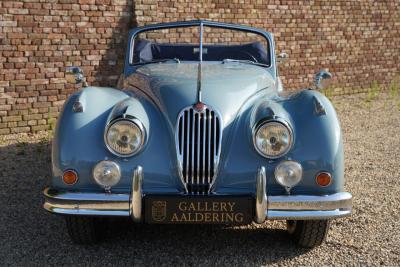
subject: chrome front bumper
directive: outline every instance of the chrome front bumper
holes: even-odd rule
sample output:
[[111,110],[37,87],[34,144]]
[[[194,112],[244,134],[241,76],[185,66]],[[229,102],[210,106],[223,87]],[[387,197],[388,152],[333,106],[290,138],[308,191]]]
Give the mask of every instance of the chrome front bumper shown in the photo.
[[352,211],[352,195],[347,192],[343,192],[327,195],[291,195],[267,196],[266,191],[266,175],[265,168],[263,166],[258,170],[256,182],[256,199],[255,220],[257,223],[261,223],[265,221],[265,219],[274,220],[308,220],[329,219],[350,216]]
[[138,166],[134,171],[132,182],[131,194],[99,193],[87,193],[63,192],[47,188],[44,190],[45,202],[43,206],[49,212],[57,214],[70,215],[103,216],[111,216],[130,217],[137,222],[141,221],[142,215],[142,199],[143,195],[142,191],[143,171],[141,166]]
[[[266,181],[265,170],[262,166],[258,172],[257,176],[255,212],[254,221],[258,223],[263,223],[266,219],[273,220],[299,220],[328,219],[349,216],[352,210],[352,194],[345,192],[322,196],[310,195],[295,195],[267,196],[266,191]],[[48,188],[44,190],[45,201],[44,208],[51,213],[70,215],[105,216],[114,216],[131,217],[134,221],[139,222],[142,220],[143,216],[142,208],[143,204],[143,196],[142,189],[143,173],[140,166],[135,169],[133,177],[131,194],[99,193],[85,193],[63,192]]]

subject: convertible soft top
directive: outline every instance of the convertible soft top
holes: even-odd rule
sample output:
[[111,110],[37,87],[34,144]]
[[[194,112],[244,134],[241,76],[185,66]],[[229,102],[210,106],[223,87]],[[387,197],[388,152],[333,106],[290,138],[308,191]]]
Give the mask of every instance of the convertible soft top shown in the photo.
[[[199,46],[194,44],[180,44],[156,43],[142,38],[135,43],[133,63],[145,62],[170,58],[176,58],[183,61],[197,61],[199,58]],[[268,65],[270,65],[268,52],[265,48],[262,42],[257,41],[255,42],[239,45],[203,45],[203,61],[220,61],[224,59],[228,59],[249,60]]]

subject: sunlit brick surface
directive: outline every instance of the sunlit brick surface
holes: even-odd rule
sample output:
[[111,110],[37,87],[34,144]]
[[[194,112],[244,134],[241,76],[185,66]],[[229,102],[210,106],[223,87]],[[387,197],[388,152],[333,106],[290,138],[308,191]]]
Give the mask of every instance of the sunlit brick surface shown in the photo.
[[380,1],[363,0],[357,1],[338,0],[316,1],[270,1],[252,0],[248,1],[226,0],[211,1],[97,0],[28,0],[16,1],[0,0],[0,135],[21,132],[34,132],[54,127],[55,121],[64,100],[78,88],[64,83],[64,66],[76,65],[82,66],[89,83],[93,85],[115,85],[119,75],[122,71],[127,31],[132,26],[178,20],[203,19],[244,24],[266,29],[274,33],[278,52],[287,52],[290,56],[290,60],[279,68],[286,89],[304,88],[310,84],[314,73],[322,68],[328,68],[334,75],[335,93],[359,92],[369,87],[374,80],[386,84],[400,73],[400,2],[396,0]]

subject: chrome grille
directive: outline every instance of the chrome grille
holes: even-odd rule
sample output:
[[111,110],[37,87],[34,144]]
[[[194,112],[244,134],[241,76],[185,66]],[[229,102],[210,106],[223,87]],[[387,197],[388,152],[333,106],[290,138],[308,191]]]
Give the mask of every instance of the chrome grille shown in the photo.
[[217,112],[206,105],[200,112],[191,106],[182,110],[178,117],[176,131],[176,145],[178,157],[181,178],[186,187],[187,192],[193,194],[203,194],[209,192],[214,181],[219,161],[221,146],[222,132],[221,119]]

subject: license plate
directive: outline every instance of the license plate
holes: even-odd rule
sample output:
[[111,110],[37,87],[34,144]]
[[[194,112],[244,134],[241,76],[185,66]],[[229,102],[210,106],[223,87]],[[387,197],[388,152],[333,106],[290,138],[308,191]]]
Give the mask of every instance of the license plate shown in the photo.
[[147,223],[164,224],[248,224],[252,222],[253,212],[253,205],[254,201],[252,197],[246,196],[236,196],[232,197],[220,196],[145,196],[145,220]]

